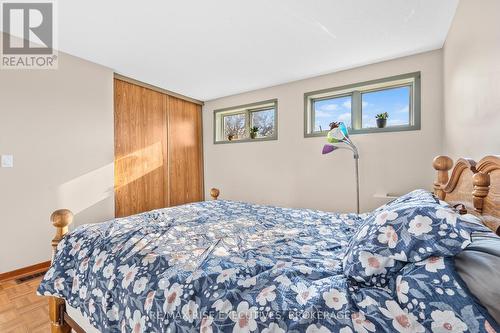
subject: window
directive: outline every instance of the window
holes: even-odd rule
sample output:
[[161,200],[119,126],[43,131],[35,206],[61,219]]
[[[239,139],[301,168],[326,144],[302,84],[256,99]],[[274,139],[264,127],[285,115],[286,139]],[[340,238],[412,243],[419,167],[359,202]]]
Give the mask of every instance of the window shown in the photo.
[[272,140],[277,139],[277,100],[271,100],[262,102],[222,109],[214,111],[214,143],[227,143]]
[[342,121],[349,127],[351,127],[351,113],[352,95],[347,96],[331,97],[316,99],[312,100],[312,108],[315,122],[314,123],[314,132],[320,132],[329,129],[329,124],[334,121],[337,122]]
[[263,109],[265,110],[252,111],[250,112],[251,118],[251,122],[250,127],[258,127],[257,138],[272,137],[274,134],[275,125],[274,127],[275,119],[275,108],[274,108]]
[[243,112],[238,114],[233,114],[223,115],[223,125],[224,137],[229,137],[227,136],[232,135],[234,140],[242,139],[245,138],[246,132],[246,116]]
[[[420,130],[420,73],[412,73],[403,75],[336,88],[313,92],[305,94],[305,136],[324,136],[329,129],[329,123],[343,121],[349,128],[351,134],[395,131]],[[376,116],[386,112],[388,116],[384,124],[377,124]]]
[[362,128],[377,128],[376,115],[384,112],[388,112],[387,126],[410,126],[411,87],[412,86],[407,85],[405,86],[378,90],[361,94],[362,104]]

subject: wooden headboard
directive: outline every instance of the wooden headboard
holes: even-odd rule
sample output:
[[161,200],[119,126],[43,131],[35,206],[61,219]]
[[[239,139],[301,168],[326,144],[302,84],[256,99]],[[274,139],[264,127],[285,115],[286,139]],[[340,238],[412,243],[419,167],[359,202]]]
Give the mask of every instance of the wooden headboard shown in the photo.
[[[437,156],[433,162],[433,166],[437,171],[437,177],[434,183],[434,193],[441,199],[453,205],[459,204],[463,204],[467,212],[480,217],[484,224],[494,231],[496,234],[500,235],[500,156],[486,156],[478,162],[470,159],[460,158],[453,167],[453,160],[446,156]],[[451,176],[447,173],[453,168]]]

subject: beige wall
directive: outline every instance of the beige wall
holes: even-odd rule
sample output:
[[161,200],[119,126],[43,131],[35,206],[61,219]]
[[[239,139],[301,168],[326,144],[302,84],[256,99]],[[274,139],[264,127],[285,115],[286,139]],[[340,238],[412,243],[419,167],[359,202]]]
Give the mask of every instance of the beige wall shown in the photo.
[[76,213],[75,224],[101,221],[114,215],[113,178],[113,74],[111,70],[69,55],[59,53],[59,70],[0,70],[0,154],[14,154],[14,168],[0,168],[0,273],[41,262],[50,259],[50,241],[54,235],[54,229],[48,220],[52,211],[59,208],[69,208]]
[[[442,52],[440,50],[398,59],[323,76],[209,101],[205,104],[203,113],[204,127],[205,187],[207,194],[211,187],[220,187],[222,198],[286,206],[314,208],[332,211],[355,211],[355,193],[354,162],[349,151],[338,151],[325,157],[320,154],[325,138],[303,138],[304,93],[311,91],[417,71],[422,72],[422,129],[418,131],[356,135],[352,136],[360,151],[361,211],[367,211],[383,203],[383,199],[374,198],[375,193],[404,193],[416,188],[431,188],[434,174],[431,164],[433,157],[441,151],[442,107]],[[213,110],[221,108],[254,102],[277,98],[279,103],[278,118],[278,141],[241,143],[213,145]]]
[[444,152],[453,157],[470,157],[476,159],[489,154],[500,154],[500,22],[499,18],[500,8],[500,0],[461,0],[447,38],[443,51],[444,77]]

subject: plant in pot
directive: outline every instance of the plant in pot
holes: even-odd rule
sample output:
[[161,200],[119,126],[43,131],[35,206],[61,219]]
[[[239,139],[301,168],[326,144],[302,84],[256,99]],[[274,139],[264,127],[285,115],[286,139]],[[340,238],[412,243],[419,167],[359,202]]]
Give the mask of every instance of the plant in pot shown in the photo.
[[232,141],[234,137],[234,134],[233,133],[229,133],[227,136],[227,139],[230,141]]
[[251,139],[255,139],[257,136],[257,132],[258,134],[259,128],[256,126],[252,126],[254,127],[250,128],[250,137]]
[[376,118],[377,127],[379,128],[383,128],[386,126],[387,122],[387,120],[389,116],[387,112],[382,113],[378,114],[374,117]]

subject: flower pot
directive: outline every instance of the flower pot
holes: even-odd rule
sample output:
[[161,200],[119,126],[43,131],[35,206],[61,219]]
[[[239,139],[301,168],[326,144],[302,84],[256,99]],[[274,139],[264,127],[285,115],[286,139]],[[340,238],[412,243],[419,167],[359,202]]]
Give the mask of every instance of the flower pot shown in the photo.
[[232,141],[234,136],[232,135],[228,135],[227,137],[229,141]]
[[383,128],[385,127],[387,123],[387,119],[376,119],[377,127],[379,128]]
[[255,139],[257,135],[257,133],[255,132],[251,132],[250,134],[250,138],[253,139]]

